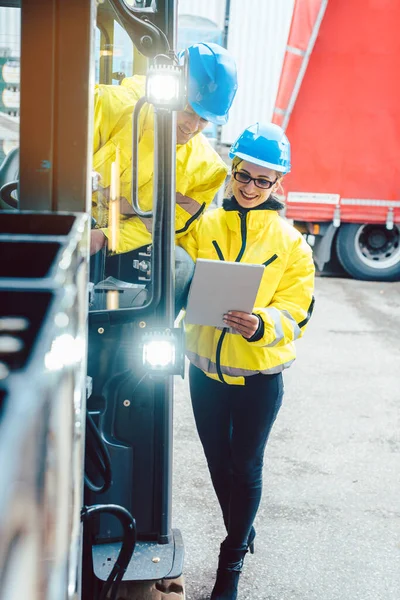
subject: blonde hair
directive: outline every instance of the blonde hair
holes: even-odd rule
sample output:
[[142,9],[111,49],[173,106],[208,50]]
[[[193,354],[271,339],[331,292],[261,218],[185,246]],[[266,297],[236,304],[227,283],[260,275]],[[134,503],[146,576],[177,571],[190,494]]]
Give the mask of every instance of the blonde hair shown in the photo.
[[[224,197],[229,198],[233,196],[232,186],[232,182],[233,172],[237,170],[239,165],[245,159],[235,156],[232,160],[231,170],[231,174],[228,182],[225,189]],[[284,173],[275,171],[277,178],[277,187],[275,191],[279,196],[283,196],[284,192],[282,184],[282,180],[284,176]]]

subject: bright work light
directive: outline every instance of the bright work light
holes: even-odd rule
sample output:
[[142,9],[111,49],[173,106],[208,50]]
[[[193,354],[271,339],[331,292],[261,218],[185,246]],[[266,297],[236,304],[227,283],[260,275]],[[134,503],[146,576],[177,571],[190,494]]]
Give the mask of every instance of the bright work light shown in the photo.
[[182,110],[185,106],[185,67],[177,64],[169,63],[171,64],[156,64],[150,67],[147,74],[146,83],[146,97],[148,102],[152,104],[157,108],[166,108],[172,110]]
[[174,75],[167,73],[159,73],[161,74],[154,73],[150,78],[148,85],[148,96],[154,99],[155,103],[161,102],[164,103],[169,103],[176,100],[179,96],[180,89],[179,86],[179,79]]
[[142,354],[143,364],[145,368],[153,372],[161,372],[167,374],[182,374],[184,366],[183,333],[182,329],[164,329],[155,329],[147,331],[144,335],[142,345]]
[[145,343],[143,349],[143,361],[153,368],[158,369],[162,369],[174,365],[175,359],[175,345],[173,340],[153,340]]

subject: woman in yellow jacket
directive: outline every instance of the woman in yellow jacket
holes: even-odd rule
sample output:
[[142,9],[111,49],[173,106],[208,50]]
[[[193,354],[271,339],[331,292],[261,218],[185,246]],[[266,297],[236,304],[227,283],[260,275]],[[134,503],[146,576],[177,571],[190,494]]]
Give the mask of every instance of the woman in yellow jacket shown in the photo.
[[253,312],[249,314],[232,309],[224,316],[225,328],[187,325],[187,354],[190,361],[190,390],[196,424],[206,457],[214,488],[222,510],[227,536],[221,546],[216,582],[211,596],[211,600],[236,600],[237,585],[246,552],[253,549],[255,533],[253,523],[261,500],[263,455],[268,437],[282,402],[283,390],[282,371],[295,360],[294,341],[302,335],[313,310],[314,267],[310,248],[300,234],[277,213],[283,206],[274,196],[284,174],[290,172],[290,144],[282,129],[274,124],[256,124],[245,130],[232,147],[230,156],[233,160],[231,183],[232,197],[224,201],[223,207],[208,213],[180,243],[194,260],[201,258],[266,265]]

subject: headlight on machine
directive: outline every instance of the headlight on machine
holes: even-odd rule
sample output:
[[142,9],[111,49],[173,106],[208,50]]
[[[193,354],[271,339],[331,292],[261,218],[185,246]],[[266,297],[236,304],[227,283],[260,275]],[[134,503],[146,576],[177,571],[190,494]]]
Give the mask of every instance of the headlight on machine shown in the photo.
[[172,73],[158,73],[156,72],[148,75],[149,79],[147,87],[147,97],[152,100],[152,103],[156,104],[160,103],[165,104],[175,103],[179,98],[180,88],[179,83],[179,78]]
[[169,374],[182,374],[184,367],[183,329],[159,329],[153,329],[146,332],[143,337],[142,346],[142,355],[143,365],[148,371]]
[[152,104],[157,108],[163,108],[171,110],[182,110],[185,106],[186,85],[185,80],[185,67],[171,62],[170,64],[155,64],[149,67],[146,79],[146,97],[148,102]]
[[143,352],[143,363],[155,369],[163,369],[174,365],[176,355],[174,342],[170,340],[169,341],[163,340],[150,340],[144,343]]

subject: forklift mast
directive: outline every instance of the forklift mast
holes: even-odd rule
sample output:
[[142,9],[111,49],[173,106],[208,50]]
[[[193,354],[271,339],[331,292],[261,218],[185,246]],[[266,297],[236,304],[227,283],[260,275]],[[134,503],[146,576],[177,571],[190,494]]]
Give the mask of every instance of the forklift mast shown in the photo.
[[[10,153],[0,167],[0,373],[0,600],[116,599],[153,598],[160,589],[182,598],[183,543],[179,531],[171,528],[172,415],[173,375],[183,372],[182,330],[174,328],[175,168],[175,113],[184,103],[185,66],[179,66],[175,53],[177,0],[0,0],[0,6],[19,11],[21,19],[20,130],[19,148]],[[108,252],[104,249],[96,258],[99,270],[89,263],[92,200],[99,182],[92,170],[94,82],[119,85],[125,76],[149,72],[158,77],[174,72],[181,85],[179,98],[170,106],[145,91],[128,116],[132,125],[132,206],[136,214],[152,220],[152,243],[137,262],[146,264],[146,276],[132,264],[132,280],[107,277]],[[154,126],[153,207],[149,212],[141,210],[137,183],[142,167],[138,153],[141,111],[148,110]],[[118,149],[111,171],[109,226],[114,236],[125,221],[113,213],[113,201],[119,198]],[[160,343],[171,350],[169,361],[152,360],[150,351]]]

